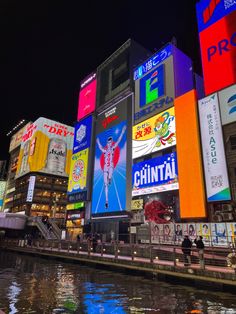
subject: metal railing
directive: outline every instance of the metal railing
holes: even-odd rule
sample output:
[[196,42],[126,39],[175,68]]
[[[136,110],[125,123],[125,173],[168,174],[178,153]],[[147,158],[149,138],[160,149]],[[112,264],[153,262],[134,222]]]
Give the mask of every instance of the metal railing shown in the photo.
[[[19,239],[1,239],[0,246],[7,248],[16,247],[20,247],[29,249],[42,251],[43,250],[54,252],[62,252],[68,254],[72,254],[76,256],[101,257],[111,259],[143,263],[153,263],[157,265],[170,266],[176,268],[182,268],[186,267],[186,263],[185,256],[182,251],[181,247],[177,246],[156,245],[144,244],[126,244],[115,241],[111,243],[103,242],[99,242],[95,245],[90,241],[85,240],[80,242],[61,240],[33,240],[28,243],[27,240]],[[234,249],[224,248],[211,248],[204,248],[204,257],[202,263],[199,252],[196,248],[191,248],[191,263],[188,267],[228,274],[235,274],[236,263],[229,263],[229,254],[230,254],[236,257]]]

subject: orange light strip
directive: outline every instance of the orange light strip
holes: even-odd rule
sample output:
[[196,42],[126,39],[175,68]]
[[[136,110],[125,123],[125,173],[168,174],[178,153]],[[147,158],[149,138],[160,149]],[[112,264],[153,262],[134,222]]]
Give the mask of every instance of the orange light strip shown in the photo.
[[180,218],[201,218],[206,217],[205,194],[203,173],[202,164],[200,144],[200,138],[198,122],[197,103],[196,92],[193,90],[175,99],[174,103],[176,120],[176,132],[178,171],[179,179],[180,209]]

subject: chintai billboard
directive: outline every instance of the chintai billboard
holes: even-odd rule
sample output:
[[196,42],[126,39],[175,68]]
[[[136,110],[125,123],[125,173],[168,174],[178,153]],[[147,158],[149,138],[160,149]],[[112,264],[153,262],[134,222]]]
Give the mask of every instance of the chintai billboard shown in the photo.
[[169,154],[140,162],[133,165],[132,176],[132,184],[133,188],[132,192],[132,196],[162,192],[166,191],[175,190],[179,188],[178,181],[178,175],[177,160],[176,153]]

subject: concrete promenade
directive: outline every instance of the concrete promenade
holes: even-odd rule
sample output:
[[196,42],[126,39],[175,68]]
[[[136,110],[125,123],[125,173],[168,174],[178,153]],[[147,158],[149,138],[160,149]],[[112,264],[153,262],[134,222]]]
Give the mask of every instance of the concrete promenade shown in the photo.
[[236,293],[236,274],[233,268],[227,266],[226,257],[230,251],[210,248],[206,249],[204,254],[205,266],[203,270],[199,265],[198,252],[193,249],[191,256],[191,265],[187,267],[184,264],[183,255],[180,247],[173,247],[165,245],[152,246],[150,245],[138,245],[101,243],[96,248],[95,253],[89,243],[79,243],[64,241],[35,241],[29,245],[25,245],[24,240],[5,240],[0,242],[1,249],[21,253],[30,254],[43,257],[60,259],[65,261],[76,262],[90,266],[101,267],[111,270],[123,271],[131,273],[133,272],[154,277],[158,279],[184,284],[208,288],[215,290],[226,291]]

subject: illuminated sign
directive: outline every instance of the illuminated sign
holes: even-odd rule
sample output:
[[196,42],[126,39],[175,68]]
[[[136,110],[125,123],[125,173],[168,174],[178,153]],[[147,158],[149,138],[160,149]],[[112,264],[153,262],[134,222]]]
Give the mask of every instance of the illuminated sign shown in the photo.
[[131,204],[131,208],[132,210],[136,210],[143,209],[144,201],[143,199],[138,199],[136,200],[132,200]]
[[197,99],[195,90],[192,90],[174,100],[176,127],[176,140],[177,144],[176,147],[178,159],[179,194],[180,200],[180,207],[179,209],[181,218],[195,218],[206,217],[205,198],[204,177],[202,165],[202,158],[200,140],[198,118],[198,110]]
[[172,53],[172,47],[173,46],[169,45],[164,48],[156,53],[145,62],[136,69],[135,68],[134,75],[134,80],[140,79],[140,78],[155,67],[169,57]]
[[200,32],[207,28],[230,13],[236,9],[236,1],[234,0],[200,0],[196,5],[197,11],[197,15],[199,32]]
[[95,160],[94,167],[94,174],[92,200],[92,214],[102,214],[112,212],[124,211],[126,206],[126,135],[127,121],[123,121],[104,131],[96,136]]
[[212,95],[202,99],[198,101],[199,108],[200,122],[202,143],[203,157],[205,173],[205,177],[208,201],[210,202],[215,201],[226,201],[231,199],[230,192],[226,163],[223,139],[217,94],[216,93]]
[[221,19],[211,26],[203,31],[199,34],[201,50],[203,68],[204,80],[205,92],[207,95],[227,87],[236,83],[236,26],[235,22],[236,18],[236,11]]
[[82,192],[86,190],[87,178],[88,162],[89,150],[88,148],[86,149],[81,151],[77,153],[72,155],[71,162],[69,179],[68,184],[68,189],[67,193],[70,194],[79,193],[77,192]]
[[2,208],[4,195],[5,194],[6,182],[7,181],[0,181],[0,209]]
[[142,78],[135,81],[135,101],[134,120],[137,122],[142,121],[144,117],[148,118],[160,112],[173,106],[173,100],[175,96],[175,90],[174,67],[174,63],[173,56],[171,56],[161,64],[157,66],[143,76]]
[[219,92],[219,99],[221,115],[222,125],[225,125],[236,121],[236,85],[234,85],[230,87],[223,90]]
[[63,176],[68,176],[72,151],[74,132],[74,128],[45,118],[41,117],[28,127],[23,135],[22,140],[17,169],[16,178],[17,178],[29,172],[39,172]]
[[81,89],[88,85],[89,83],[95,79],[96,79],[96,73],[92,73],[92,74],[88,76],[82,81],[81,82],[80,87]]
[[85,205],[85,203],[83,202],[77,202],[79,203],[70,204],[69,203],[66,207],[67,210],[79,209],[84,207]]
[[164,96],[164,65],[162,64],[156,68],[151,72],[150,72],[140,79],[140,101],[139,106],[142,107],[156,100],[162,96]]
[[87,148],[90,147],[91,138],[92,126],[92,116],[90,116],[79,122],[75,125],[74,144],[73,147],[73,154],[78,152],[79,151]]
[[96,89],[97,87],[96,74],[94,74],[91,76],[81,84],[81,89],[79,94],[78,105],[78,113],[77,120],[79,120],[83,118],[91,113],[95,110],[96,100]]
[[138,124],[133,127],[133,134],[132,149],[133,159],[164,149],[171,146],[176,145],[175,130],[175,122],[174,107],[173,107],[153,117]]
[[127,108],[128,106],[132,106],[132,96],[131,98],[129,94],[128,96],[122,99],[115,103],[110,107],[102,112],[102,113],[98,114],[96,124],[96,134],[102,133],[103,132],[117,125],[123,121],[127,119]]
[[29,180],[29,184],[28,189],[26,201],[28,202],[32,202],[33,198],[35,184],[36,178],[36,176],[30,176]]
[[29,127],[30,123],[29,123],[22,128],[15,134],[11,137],[10,145],[9,150],[9,152],[13,151],[15,148],[21,145],[22,137],[26,129]]
[[132,196],[140,195],[178,189],[178,177],[177,158],[176,153],[169,154],[141,162],[133,165],[132,174],[132,183],[133,187]]
[[153,104],[152,105],[145,108],[140,111],[135,113],[134,116],[134,120],[138,120],[147,115],[149,115],[154,112],[160,111],[170,107],[174,105],[173,104],[174,99],[172,97],[168,97],[168,96],[164,98],[163,98],[157,102]]

